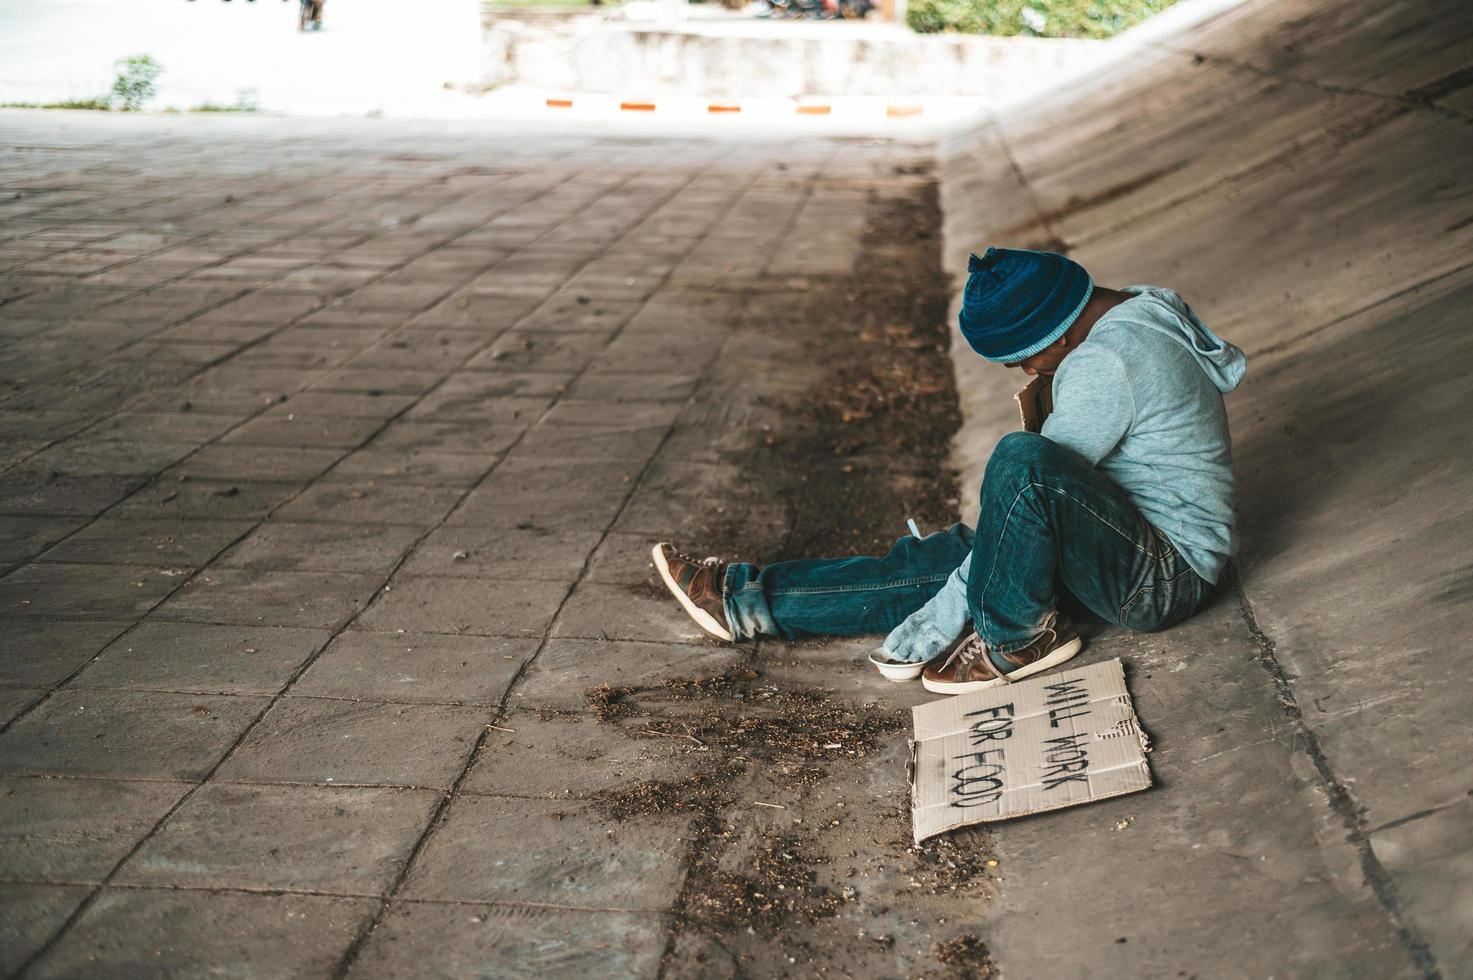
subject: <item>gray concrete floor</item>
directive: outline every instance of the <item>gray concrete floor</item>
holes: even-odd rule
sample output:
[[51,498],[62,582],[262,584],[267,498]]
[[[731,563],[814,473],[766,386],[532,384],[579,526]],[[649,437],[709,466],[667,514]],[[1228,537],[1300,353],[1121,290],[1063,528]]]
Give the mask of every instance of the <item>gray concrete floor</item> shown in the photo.
[[[704,747],[597,722],[582,692],[757,666],[765,684],[824,687],[858,714],[915,700],[857,663],[864,642],[734,651],[706,641],[649,587],[642,551],[653,537],[691,532],[699,505],[671,487],[733,488],[724,439],[770,420],[777,400],[812,380],[783,339],[746,329],[761,308],[720,283],[749,276],[794,289],[770,254],[840,275],[858,252],[868,194],[892,192],[930,151],[906,144],[798,139],[751,144],[449,124],[3,115],[0,424],[0,708],[0,967],[33,975],[642,975],[941,975],[930,944],[976,934],[1007,976],[1473,976],[1473,778],[1467,681],[1470,349],[1470,26],[1454,4],[1261,0],[1205,25],[1049,106],[957,134],[939,147],[949,267],[985,242],[1066,246],[1104,282],[1170,284],[1251,357],[1248,383],[1231,400],[1245,542],[1237,576],[1203,615],[1165,635],[1102,634],[1085,657],[1124,657],[1159,785],[1150,792],[961,835],[950,855],[983,868],[956,889],[906,843],[903,734],[896,732],[809,787],[749,773],[723,816],[721,871],[735,879],[763,861],[762,841],[825,827],[817,877],[839,910],[775,930],[702,930],[671,914],[690,893],[692,818],[678,809],[616,818],[597,808],[599,791],[695,772]],[[958,358],[967,415],[958,462],[972,468],[1011,423],[1010,378]],[[790,510],[747,497],[733,518],[771,541],[794,526]],[[639,704],[636,718],[676,718],[677,705]]]
[[[927,186],[925,147],[803,139],[737,143],[440,124],[10,114],[4,116],[3,396],[0,718],[0,966],[29,975],[651,976],[749,972],[919,973],[935,966],[930,946],[980,923],[997,876],[979,833],[922,854],[909,848],[902,706],[918,692],[896,692],[861,661],[866,642],[789,650],[779,644],[735,649],[707,640],[652,583],[647,549],[659,537],[696,535],[717,505],[749,541],[781,542],[796,521],[796,502],[762,496],[727,448],[760,435],[825,368],[762,320],[826,276],[846,281],[875,203]],[[884,737],[872,742],[838,729],[809,748],[823,765],[754,765],[722,788],[723,813],[696,834],[697,808],[669,805],[631,814],[599,808],[600,791],[691,777],[714,755],[684,727],[699,707],[661,702],[661,681],[744,669],[730,713],[780,714],[781,688],[825,685],[860,719],[882,698]],[[670,910],[695,906],[689,868],[700,862],[713,902],[747,891],[763,904],[763,854],[816,876],[770,886],[816,896],[786,927],[696,928]],[[647,688],[621,726],[596,720],[584,693],[604,683]],[[963,854],[976,868],[958,888],[936,854]],[[783,857],[798,834],[822,835],[812,860]]]

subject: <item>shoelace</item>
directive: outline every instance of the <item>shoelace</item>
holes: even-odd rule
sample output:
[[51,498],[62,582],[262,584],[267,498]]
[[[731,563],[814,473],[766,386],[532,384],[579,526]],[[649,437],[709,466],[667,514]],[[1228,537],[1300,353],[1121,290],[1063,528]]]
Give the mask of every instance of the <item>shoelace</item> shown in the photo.
[[976,633],[972,633],[960,644],[956,647],[941,667],[943,672],[949,670],[954,663],[970,672],[970,668],[979,661],[983,664],[991,677],[1006,677],[996,670],[986,655],[986,644]]
[[707,566],[713,566],[721,563],[721,559],[716,556],[711,556],[704,559],[697,559],[684,553],[671,549],[675,557],[687,563],[691,564]]
[[[959,667],[967,668],[968,672],[973,665],[979,663],[983,666],[989,679],[1000,679],[1005,682],[1009,682],[1009,675],[998,670],[986,653],[987,646],[977,633],[973,633],[956,648],[943,664],[942,671],[944,672],[951,667],[954,661],[960,661]],[[1050,635],[1046,648],[1057,642],[1058,634],[1056,627],[1057,617],[1054,613],[1042,629]]]

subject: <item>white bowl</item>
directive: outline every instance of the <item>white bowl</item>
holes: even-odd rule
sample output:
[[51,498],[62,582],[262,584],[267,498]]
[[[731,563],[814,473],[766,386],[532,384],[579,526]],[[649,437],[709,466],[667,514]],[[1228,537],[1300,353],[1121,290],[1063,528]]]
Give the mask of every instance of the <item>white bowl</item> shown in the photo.
[[926,663],[899,662],[888,659],[885,651],[881,648],[874,651],[869,655],[869,660],[886,679],[895,682],[902,682],[914,680],[920,676]]

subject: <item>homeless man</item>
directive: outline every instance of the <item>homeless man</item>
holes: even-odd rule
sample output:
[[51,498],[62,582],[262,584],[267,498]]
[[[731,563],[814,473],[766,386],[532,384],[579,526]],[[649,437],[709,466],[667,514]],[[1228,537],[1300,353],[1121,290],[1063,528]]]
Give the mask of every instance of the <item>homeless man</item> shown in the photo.
[[1246,369],[1243,352],[1215,336],[1173,290],[1148,286],[1097,288],[1084,268],[1060,254],[991,248],[971,257],[960,317],[961,333],[980,356],[1052,382],[1053,409],[1037,432],[1013,432],[999,442],[985,467],[977,526],[901,538],[885,556],[795,560],[766,565],[690,558],[664,542],[653,549],[654,565],[678,602],[705,631],[725,640],[889,633],[870,659],[891,679],[920,679],[934,693],[961,693],[1002,684],[1053,668],[1076,655],[1083,643],[1066,611],[1078,608],[1138,632],[1161,630],[1192,616],[1204,604],[1234,548],[1233,475],[1224,394],[1235,389]]

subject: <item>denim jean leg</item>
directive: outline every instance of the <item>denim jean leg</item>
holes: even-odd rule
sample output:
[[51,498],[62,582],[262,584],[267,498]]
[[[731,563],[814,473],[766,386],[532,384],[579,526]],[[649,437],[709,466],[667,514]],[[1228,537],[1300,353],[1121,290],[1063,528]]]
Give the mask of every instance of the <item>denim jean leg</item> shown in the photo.
[[1039,435],[1017,431],[1003,438],[988,463],[981,491],[981,511],[974,541],[967,599],[978,632],[993,650],[1004,652],[1021,648],[1039,635],[1056,609],[1056,578],[1081,603],[1105,621],[1121,623],[1124,605],[1160,572],[1164,539],[1140,514],[1121,489],[1077,454]]
[[908,536],[898,539],[885,556],[794,560],[759,566],[747,563],[731,563],[726,574],[724,596],[727,619],[737,640],[763,635],[789,639],[826,635],[840,636],[886,633],[931,598],[970,551],[972,531],[959,523],[947,530],[918,538]]

